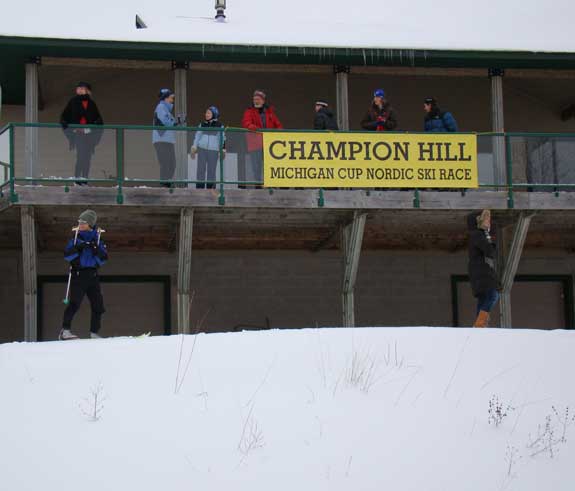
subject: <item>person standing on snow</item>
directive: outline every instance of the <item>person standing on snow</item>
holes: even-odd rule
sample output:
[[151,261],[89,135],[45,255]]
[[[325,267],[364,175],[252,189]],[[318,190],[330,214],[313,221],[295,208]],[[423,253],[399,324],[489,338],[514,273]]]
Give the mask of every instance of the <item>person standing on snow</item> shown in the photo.
[[[168,182],[173,179],[176,166],[176,157],[175,150],[176,136],[174,131],[160,130],[153,130],[152,139],[160,167],[160,185],[164,187],[170,187],[172,183]],[[173,127],[177,125],[177,121],[172,112],[174,106],[175,94],[169,89],[164,88],[160,90],[159,97],[159,101],[154,111],[153,126]]]
[[[247,150],[250,157],[250,162],[246,174],[246,181],[262,182],[263,178],[263,145],[262,136],[256,132],[260,129],[284,129],[281,123],[276,115],[273,107],[267,104],[265,91],[260,90],[255,90],[253,94],[252,106],[245,110],[242,120],[242,127],[247,129],[255,133],[248,133],[246,136]],[[255,188],[261,188],[261,185],[256,185]]]
[[105,310],[99,281],[98,270],[108,259],[107,247],[101,239],[99,230],[97,226],[97,214],[92,210],[86,210],[79,215],[77,236],[69,241],[65,250],[65,258],[71,265],[70,295],[69,302],[64,313],[62,327],[59,337],[60,340],[78,339],[76,335],[72,333],[71,328],[72,321],[80,306],[85,295],[89,298],[91,309],[90,338],[100,338],[98,332],[101,326],[101,317]]
[[338,131],[338,125],[335,117],[328,104],[325,100],[321,99],[315,102],[315,113],[314,124],[313,126],[314,130],[325,130]]
[[436,100],[430,97],[424,100],[424,110],[426,113],[424,120],[424,132],[458,132],[458,127],[456,121],[451,112],[443,112],[439,107]]
[[95,148],[101,140],[102,134],[102,129],[84,128],[69,128],[69,125],[103,125],[104,123],[98,108],[95,102],[91,98],[92,89],[90,84],[86,82],[79,82],[76,86],[76,95],[70,99],[60,117],[60,123],[69,142],[70,150],[76,149],[76,159],[74,176],[82,180],[75,181],[79,185],[84,185],[87,183],[82,179],[88,179],[91,165],[91,161]]
[[469,236],[469,258],[468,269],[472,291],[477,300],[476,320],[473,326],[480,328],[487,327],[491,310],[496,304],[499,298],[498,287],[498,280],[495,268],[495,258],[496,250],[495,245],[490,235],[491,221],[491,214],[488,209],[481,212],[475,212],[467,216]]
[[210,189],[215,188],[216,175],[216,171],[220,155],[220,148],[225,142],[225,135],[221,135],[222,131],[215,131],[210,129],[217,128],[223,128],[224,125],[219,120],[219,112],[218,108],[214,106],[210,106],[205,112],[205,117],[199,126],[206,130],[197,131],[195,135],[191,150],[192,159],[198,154],[197,179],[196,188],[201,189],[205,188]]
[[391,106],[386,100],[384,89],[377,89],[374,93],[374,97],[370,108],[361,122],[361,127],[366,130],[371,131],[392,131],[396,129],[397,125],[397,120],[395,112]]

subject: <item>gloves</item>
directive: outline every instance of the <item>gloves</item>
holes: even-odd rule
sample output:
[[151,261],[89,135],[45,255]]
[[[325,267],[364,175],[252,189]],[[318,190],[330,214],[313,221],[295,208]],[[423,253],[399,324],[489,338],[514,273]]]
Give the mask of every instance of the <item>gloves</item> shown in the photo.
[[198,151],[197,147],[196,146],[192,146],[191,149],[190,154],[191,152],[192,157],[196,155]]
[[63,130],[66,130],[68,127],[68,123],[65,121],[61,121],[61,126]]

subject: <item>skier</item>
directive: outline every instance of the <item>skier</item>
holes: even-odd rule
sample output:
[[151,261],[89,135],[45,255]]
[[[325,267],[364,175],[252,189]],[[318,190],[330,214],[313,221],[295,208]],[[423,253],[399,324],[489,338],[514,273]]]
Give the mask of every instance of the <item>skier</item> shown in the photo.
[[472,291],[477,300],[477,316],[473,327],[483,328],[488,326],[490,312],[499,299],[498,286],[498,281],[494,263],[495,257],[495,245],[490,235],[491,221],[491,214],[488,209],[481,212],[475,212],[467,216],[469,236],[469,258],[468,269]]
[[78,220],[78,228],[75,237],[69,241],[65,250],[65,258],[71,265],[70,295],[69,302],[64,313],[62,327],[59,337],[60,340],[78,339],[76,335],[71,332],[71,323],[82,302],[84,295],[87,295],[91,306],[90,338],[100,338],[98,332],[101,326],[101,317],[105,310],[99,281],[98,268],[108,260],[107,248],[100,236],[100,231],[97,226],[97,214],[92,210],[88,209],[81,213]]
[[426,113],[424,120],[424,132],[457,132],[458,128],[456,120],[450,112],[445,112],[440,109],[437,102],[434,98],[429,97],[424,100],[424,110]]
[[80,179],[75,184],[82,185],[88,184],[83,180],[89,177],[92,156],[96,147],[100,141],[102,136],[102,130],[89,128],[76,128],[72,129],[67,126],[72,125],[103,125],[104,123],[96,104],[91,98],[92,89],[90,84],[86,82],[79,82],[76,86],[76,95],[70,99],[60,117],[60,123],[69,142],[70,150],[76,149],[75,177]]
[[395,112],[391,106],[386,100],[384,89],[377,89],[374,93],[372,104],[365,116],[361,122],[361,127],[366,130],[373,131],[393,131],[397,126],[397,120]]
[[210,131],[211,128],[223,128],[224,125],[219,120],[219,112],[218,108],[214,106],[210,106],[205,112],[205,117],[199,126],[207,129],[204,131],[197,131],[195,135],[191,151],[192,159],[197,153],[198,157],[197,178],[196,188],[201,189],[205,188],[210,189],[215,188],[216,172],[220,154],[220,146],[225,143],[225,135],[220,135],[221,131]]
[[321,99],[316,101],[315,107],[314,130],[328,130],[337,131],[339,128],[335,117],[328,104],[325,100]]
[[[160,167],[160,185],[164,187],[172,187],[169,181],[173,179],[176,166],[176,158],[175,149],[176,137],[174,131],[158,130],[153,130],[152,139]],[[153,126],[173,127],[177,125],[177,121],[172,112],[174,106],[175,94],[169,89],[165,88],[160,90],[159,95],[159,101],[154,111]]]
[[[245,110],[242,120],[242,127],[254,132],[260,129],[284,129],[275,112],[274,108],[266,103],[266,93],[261,90],[255,90],[253,94],[252,107]],[[249,181],[261,182],[263,178],[262,172],[263,168],[263,148],[262,135],[255,133],[249,133],[246,138],[247,148],[250,158],[250,165],[247,170],[245,178]],[[261,188],[261,185],[256,185],[255,188]]]

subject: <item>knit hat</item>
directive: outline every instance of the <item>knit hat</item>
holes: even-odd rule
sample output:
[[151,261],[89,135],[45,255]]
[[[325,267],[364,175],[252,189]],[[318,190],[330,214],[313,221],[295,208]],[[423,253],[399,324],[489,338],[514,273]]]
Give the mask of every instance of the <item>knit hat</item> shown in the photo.
[[437,104],[437,100],[432,97],[428,97],[424,99],[424,104],[432,105]]
[[378,97],[385,98],[385,93],[383,89],[376,89],[374,93],[374,97]]
[[316,99],[315,105],[323,106],[324,107],[328,107],[328,103],[323,99],[318,99],[317,101]]
[[174,94],[174,93],[171,89],[165,88],[161,88],[159,94],[159,98],[160,100],[164,100],[170,96]]
[[215,106],[211,106],[207,108],[212,112],[212,119],[216,120],[218,119],[220,114],[219,109]]
[[254,97],[258,96],[264,99],[266,99],[266,94],[263,90],[259,89],[256,89],[253,94],[253,98]]
[[87,209],[80,214],[78,221],[87,223],[90,227],[90,228],[94,228],[96,224],[97,220],[97,215],[95,211],[88,209]]
[[77,89],[78,88],[83,87],[83,88],[87,88],[90,91],[92,91],[91,83],[90,85],[88,82],[83,82],[81,81],[76,84]]

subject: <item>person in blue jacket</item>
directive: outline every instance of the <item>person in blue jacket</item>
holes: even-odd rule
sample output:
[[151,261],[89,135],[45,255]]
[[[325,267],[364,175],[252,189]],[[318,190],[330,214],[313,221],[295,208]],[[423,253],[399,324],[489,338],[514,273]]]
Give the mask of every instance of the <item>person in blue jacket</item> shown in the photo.
[[[175,132],[161,129],[153,130],[152,139],[160,167],[160,176],[161,186],[166,187],[171,187],[170,182],[173,178],[176,167],[176,160],[175,147],[176,139]],[[160,90],[159,97],[159,102],[154,110],[153,126],[173,127],[177,125],[177,121],[172,113],[174,106],[175,94],[169,89],[164,88]]]
[[225,136],[221,131],[211,130],[217,128],[223,128],[223,124],[219,119],[220,114],[218,108],[214,106],[210,106],[205,112],[204,120],[199,126],[206,129],[196,132],[191,150],[191,155],[193,159],[197,153],[198,159],[196,188],[201,189],[205,188],[210,189],[215,188],[216,172],[220,154],[220,147],[224,145],[225,141]]
[[76,335],[72,333],[71,328],[72,320],[79,309],[85,295],[89,298],[91,309],[90,338],[100,338],[98,332],[101,326],[101,316],[105,312],[104,303],[99,281],[98,270],[108,259],[107,247],[100,237],[97,225],[97,214],[92,210],[86,210],[79,215],[77,235],[68,242],[65,251],[65,260],[69,262],[71,269],[70,292],[69,302],[64,313],[62,327],[59,337],[60,340],[78,339]]
[[450,112],[445,112],[440,109],[437,102],[434,98],[429,97],[424,100],[424,110],[426,113],[424,120],[424,132],[457,132],[458,128],[456,120]]

